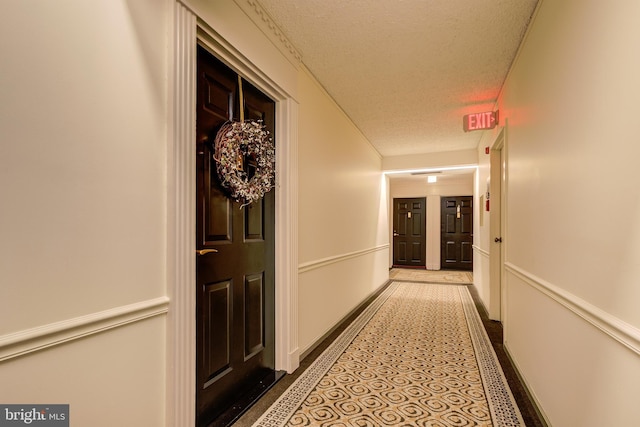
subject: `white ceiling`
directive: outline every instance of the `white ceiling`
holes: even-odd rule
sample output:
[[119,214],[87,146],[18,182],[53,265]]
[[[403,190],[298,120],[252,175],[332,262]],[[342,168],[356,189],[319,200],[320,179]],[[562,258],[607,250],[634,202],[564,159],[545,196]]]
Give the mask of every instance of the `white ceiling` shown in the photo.
[[538,0],[258,0],[300,53],[304,64],[381,154],[387,156],[473,149],[477,147],[482,132],[463,132],[462,115],[492,110],[501,87],[516,53]]

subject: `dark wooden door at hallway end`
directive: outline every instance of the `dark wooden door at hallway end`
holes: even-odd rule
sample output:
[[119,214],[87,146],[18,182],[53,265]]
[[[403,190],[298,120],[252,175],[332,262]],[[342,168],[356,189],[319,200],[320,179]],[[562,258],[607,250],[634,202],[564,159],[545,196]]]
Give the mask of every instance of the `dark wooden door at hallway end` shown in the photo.
[[[197,426],[208,426],[215,420],[216,425],[225,425],[254,400],[259,392],[276,381],[275,362],[275,203],[274,190],[267,193],[263,199],[241,209],[240,204],[228,198],[219,181],[213,159],[214,141],[217,130],[226,122],[239,118],[239,84],[237,74],[202,48],[198,47],[196,142],[197,153],[196,166],[197,215],[196,222],[196,394]],[[246,119],[261,119],[273,136],[275,123],[275,103],[249,83],[242,81]],[[245,168],[251,168],[251,159],[245,159]]]
[[394,198],[393,203],[393,265],[400,267],[426,267],[426,198]]
[[441,197],[441,269],[473,270],[473,196],[460,196],[458,197]]

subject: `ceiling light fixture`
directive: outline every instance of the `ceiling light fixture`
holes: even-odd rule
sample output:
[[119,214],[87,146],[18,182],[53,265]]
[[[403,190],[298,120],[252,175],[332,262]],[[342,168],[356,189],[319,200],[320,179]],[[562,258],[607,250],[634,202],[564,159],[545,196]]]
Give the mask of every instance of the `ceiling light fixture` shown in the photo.
[[415,169],[395,170],[391,170],[385,171],[382,173],[386,175],[399,174],[425,173],[423,174],[431,173],[436,173],[444,171],[467,170],[473,169],[477,169],[478,165],[465,165],[463,166],[455,166],[449,167],[431,168]]

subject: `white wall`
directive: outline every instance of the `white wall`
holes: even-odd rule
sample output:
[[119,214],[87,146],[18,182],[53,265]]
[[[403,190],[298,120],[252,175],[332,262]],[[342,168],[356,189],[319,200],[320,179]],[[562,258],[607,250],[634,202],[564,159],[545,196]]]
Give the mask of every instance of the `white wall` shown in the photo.
[[381,158],[364,137],[309,73],[303,67],[298,76],[299,110],[299,258],[300,265],[299,286],[299,341],[301,354],[310,348],[339,321],[388,279],[387,191],[386,182],[381,170]]
[[[389,235],[392,240],[393,222],[393,198],[426,198],[426,269],[431,270],[439,270],[441,266],[441,205],[440,201],[442,196],[469,196],[474,194],[474,174],[463,174],[458,176],[454,175],[446,177],[435,183],[429,184],[426,179],[402,178],[390,178],[389,223]],[[389,260],[389,267],[393,262],[393,254],[391,248]]]
[[0,236],[0,361],[0,401],[4,403],[69,403],[73,425],[112,426],[129,420],[138,425],[164,425],[165,374],[166,248],[167,33],[168,3],[160,1],[76,1],[54,2],[33,0],[28,2],[0,2],[0,55],[3,61],[0,83]]
[[[637,103],[640,98],[640,55],[640,31],[636,22],[640,12],[640,3],[622,0],[607,2],[566,0],[543,1],[499,99],[500,116],[507,120],[506,141],[508,152],[505,250],[506,285],[505,342],[509,352],[552,426],[637,425],[637,385],[640,381],[640,287],[637,282],[640,275],[640,204],[637,132]],[[487,134],[480,147],[492,144],[496,133]]]

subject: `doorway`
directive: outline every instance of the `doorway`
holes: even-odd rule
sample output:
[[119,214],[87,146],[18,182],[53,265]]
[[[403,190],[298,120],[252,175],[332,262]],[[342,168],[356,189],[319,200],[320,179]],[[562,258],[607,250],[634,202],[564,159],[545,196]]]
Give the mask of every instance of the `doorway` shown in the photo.
[[168,162],[167,177],[167,269],[168,291],[171,301],[167,323],[168,348],[167,357],[167,416],[169,425],[196,425],[196,304],[195,291],[196,281],[195,226],[196,212],[195,191],[196,161],[195,127],[196,121],[196,81],[197,55],[196,42],[242,75],[276,102],[276,174],[279,185],[273,190],[276,194],[275,261],[276,307],[277,311],[275,337],[275,365],[277,370],[295,371],[299,365],[297,298],[298,289],[297,224],[297,187],[298,107],[285,80],[271,78],[233,48],[224,37],[212,30],[188,7],[176,2],[172,42],[175,47],[174,70],[172,77],[171,104],[167,158]]
[[394,198],[393,203],[393,267],[399,267],[426,268],[426,198]]
[[505,304],[504,304],[506,288],[503,284],[504,276],[503,272],[504,266],[504,246],[505,232],[504,228],[505,214],[505,203],[506,193],[505,189],[506,175],[506,150],[505,127],[499,134],[490,151],[490,246],[490,262],[489,271],[490,283],[488,315],[490,319],[505,322]]
[[[214,157],[215,149],[213,143],[217,132],[225,122],[238,119],[243,104],[246,119],[262,120],[270,135],[275,136],[275,103],[251,84],[239,78],[237,74],[199,45],[197,54],[196,161],[196,403],[197,426],[205,426],[215,420],[217,424],[228,425],[284,374],[275,371],[275,200],[274,191],[267,192],[262,199],[241,208],[241,204],[231,199],[223,187],[216,171]],[[252,163],[250,158],[244,163],[247,174],[251,173]],[[240,103],[241,92],[244,102]]]
[[441,197],[441,269],[449,269],[473,271],[473,196],[458,196],[454,197]]

